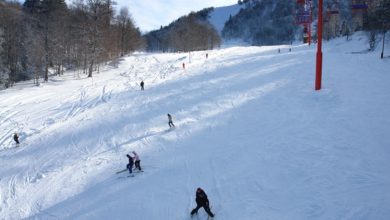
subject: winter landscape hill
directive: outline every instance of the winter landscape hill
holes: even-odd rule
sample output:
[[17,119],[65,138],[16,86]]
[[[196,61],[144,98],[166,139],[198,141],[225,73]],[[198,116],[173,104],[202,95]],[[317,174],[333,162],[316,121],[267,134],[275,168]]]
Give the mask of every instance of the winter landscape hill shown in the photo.
[[[38,87],[29,82],[23,82],[0,93],[0,219],[104,219],[177,220],[190,219],[189,213],[195,206],[195,188],[202,187],[209,196],[212,211],[216,214],[215,219],[232,220],[309,220],[316,219],[361,220],[366,219],[385,220],[389,218],[390,193],[390,86],[390,59],[379,59],[377,52],[366,53],[367,41],[365,34],[357,33],[350,42],[340,38],[324,44],[323,90],[314,91],[315,46],[296,44],[291,46],[235,47],[217,50],[186,53],[140,53],[125,57],[104,67],[91,79],[71,71],[60,77],[53,77]],[[140,155],[143,171],[130,178],[127,173],[115,174],[126,167],[127,161],[126,155],[134,150]],[[20,132],[20,146],[15,146],[12,139],[13,132]],[[172,114],[176,128],[169,129],[166,113]],[[201,209],[196,219],[207,219],[205,212]],[[145,83],[145,90],[141,91],[138,84],[142,79]],[[184,61],[186,69],[181,68]]]
[[218,32],[219,33],[221,34],[225,24],[229,19],[230,16],[232,16],[236,15],[239,11],[241,9],[245,6],[236,4],[236,5],[227,6],[223,7],[217,7],[213,9],[209,16],[210,16],[208,20],[214,26]]

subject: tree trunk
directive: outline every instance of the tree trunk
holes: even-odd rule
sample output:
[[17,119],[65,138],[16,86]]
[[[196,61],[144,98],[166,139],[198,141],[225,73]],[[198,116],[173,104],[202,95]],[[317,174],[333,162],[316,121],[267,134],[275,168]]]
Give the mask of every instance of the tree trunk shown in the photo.
[[385,41],[386,31],[383,31],[383,42],[381,55],[381,59],[385,58],[384,57],[384,51]]
[[94,60],[92,59],[90,64],[88,73],[88,77],[92,77],[93,67],[94,64]]

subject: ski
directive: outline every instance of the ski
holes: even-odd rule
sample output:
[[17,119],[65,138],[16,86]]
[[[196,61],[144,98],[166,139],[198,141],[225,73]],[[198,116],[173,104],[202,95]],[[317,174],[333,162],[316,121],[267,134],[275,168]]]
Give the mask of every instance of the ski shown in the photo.
[[122,173],[128,170],[127,168],[123,170],[121,170],[116,172],[116,174]]
[[132,177],[136,177],[135,176],[134,174],[132,174],[125,176],[120,176],[116,178],[118,179],[123,179]]

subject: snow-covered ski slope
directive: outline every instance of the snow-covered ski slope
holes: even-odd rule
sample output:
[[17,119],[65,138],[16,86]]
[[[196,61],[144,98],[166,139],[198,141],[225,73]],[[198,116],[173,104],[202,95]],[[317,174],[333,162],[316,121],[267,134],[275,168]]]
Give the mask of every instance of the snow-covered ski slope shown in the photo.
[[[366,48],[366,38],[356,34],[351,42],[339,39],[324,44],[323,90],[314,92],[315,46],[294,45],[290,53],[287,46],[269,47],[239,47],[208,51],[209,59],[205,59],[206,51],[191,53],[191,64],[187,53],[165,54],[136,54],[106,66],[91,79],[69,72],[37,87],[30,86],[25,83],[0,93],[0,219],[97,219],[178,220],[189,219],[189,213],[195,206],[195,189],[201,186],[208,194],[213,211],[219,220],[369,220],[390,220],[390,59],[380,60],[377,53],[358,53]],[[139,152],[145,172],[135,174],[135,178],[125,178],[128,173],[114,174],[127,166],[126,154],[133,150]],[[21,147],[13,145],[12,133],[20,132]],[[176,129],[168,130],[167,112],[172,114]],[[205,212],[201,209],[197,219],[207,219]],[[140,80],[145,80],[145,91],[140,91],[139,84]],[[184,71],[181,66],[184,61],[187,65]]]

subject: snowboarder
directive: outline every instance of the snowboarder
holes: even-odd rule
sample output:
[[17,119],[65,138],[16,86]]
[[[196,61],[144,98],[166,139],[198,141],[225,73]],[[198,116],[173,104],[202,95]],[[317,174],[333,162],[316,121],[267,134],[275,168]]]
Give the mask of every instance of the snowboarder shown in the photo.
[[172,127],[176,127],[175,126],[172,121],[172,117],[169,113],[167,114],[168,118],[168,123],[170,128]]
[[197,206],[191,212],[191,216],[192,216],[197,213],[200,208],[203,207],[204,209],[210,217],[214,217],[214,215],[211,211],[209,205],[209,201],[206,194],[201,188],[197,188],[196,193],[196,200]]
[[126,167],[128,168],[126,169],[128,169],[130,174],[132,174],[132,169],[134,162],[133,158],[128,154],[126,156],[128,157],[129,161],[129,162]]
[[16,133],[15,132],[13,138],[17,145],[19,145],[19,135]]
[[140,84],[141,90],[144,90],[144,82],[142,80]]
[[135,151],[132,151],[132,152],[134,156],[134,159],[135,163],[134,161],[135,167],[135,168],[139,170],[139,171],[143,171],[141,169],[139,156],[138,155]]

